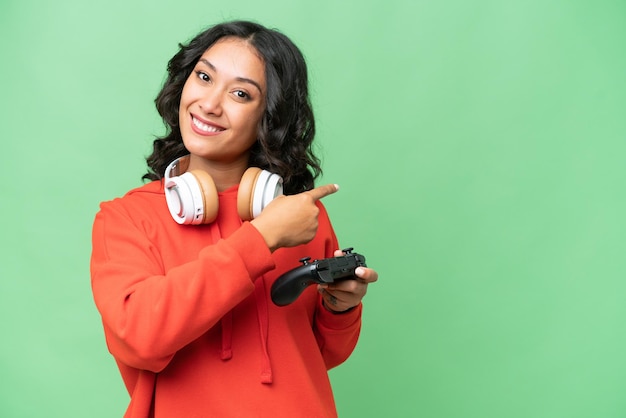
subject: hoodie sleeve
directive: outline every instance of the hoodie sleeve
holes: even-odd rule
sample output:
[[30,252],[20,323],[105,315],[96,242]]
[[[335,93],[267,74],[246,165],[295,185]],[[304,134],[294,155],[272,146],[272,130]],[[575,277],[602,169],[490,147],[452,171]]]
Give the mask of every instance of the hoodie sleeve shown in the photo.
[[91,277],[92,289],[96,305],[102,317],[108,348],[115,358],[130,367],[158,372],[166,366],[177,351],[199,337],[219,321],[221,317],[254,291],[254,279],[274,268],[274,263],[262,237],[252,225],[245,223],[230,236],[202,249],[196,259],[165,271],[159,250],[125,210],[124,205],[104,203],[95,218],[92,237]]
[[353,351],[356,346],[360,334],[361,324],[362,303],[347,313],[334,314],[330,312],[322,306],[321,297],[318,302],[316,321],[316,337],[322,353],[327,369],[335,367],[346,361]]
[[[343,363],[351,354],[356,346],[361,331],[361,323],[362,303],[345,313],[332,313],[323,306],[321,295],[318,295],[314,325],[315,336],[327,368],[330,369]],[[328,235],[325,258],[334,257],[334,251],[340,248],[329,218],[325,208],[320,204],[319,226],[318,234],[323,233]]]

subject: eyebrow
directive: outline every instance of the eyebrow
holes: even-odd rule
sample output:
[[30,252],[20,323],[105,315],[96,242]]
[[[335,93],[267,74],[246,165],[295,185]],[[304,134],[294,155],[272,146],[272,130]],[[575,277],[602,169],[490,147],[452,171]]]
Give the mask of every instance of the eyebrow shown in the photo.
[[[263,91],[259,83],[254,80],[244,77],[236,77],[235,80],[253,85],[258,89],[261,94],[263,94]],[[217,68],[214,65],[204,58],[200,58],[199,61],[203,63],[209,67],[212,71],[217,72]]]

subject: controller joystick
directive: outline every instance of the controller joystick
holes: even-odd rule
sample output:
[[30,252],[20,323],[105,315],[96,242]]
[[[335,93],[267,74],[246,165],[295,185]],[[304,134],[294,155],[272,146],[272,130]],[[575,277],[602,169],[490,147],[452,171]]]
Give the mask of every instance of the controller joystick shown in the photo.
[[278,306],[285,306],[295,301],[308,286],[315,284],[326,284],[338,281],[352,279],[356,278],[354,272],[357,267],[361,266],[366,267],[365,258],[362,254],[353,253],[353,247],[343,249],[344,255],[310,262],[311,258],[307,257],[300,259],[302,265],[284,273],[273,284],[271,290],[271,297],[273,302]]

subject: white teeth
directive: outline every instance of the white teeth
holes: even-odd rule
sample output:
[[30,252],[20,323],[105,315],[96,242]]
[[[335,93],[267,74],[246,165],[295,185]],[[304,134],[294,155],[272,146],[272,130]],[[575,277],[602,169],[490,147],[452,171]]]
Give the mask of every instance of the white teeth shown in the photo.
[[206,124],[201,122],[195,118],[192,117],[192,121],[195,126],[199,129],[205,132],[215,133],[216,132],[220,132],[222,129],[212,126]]

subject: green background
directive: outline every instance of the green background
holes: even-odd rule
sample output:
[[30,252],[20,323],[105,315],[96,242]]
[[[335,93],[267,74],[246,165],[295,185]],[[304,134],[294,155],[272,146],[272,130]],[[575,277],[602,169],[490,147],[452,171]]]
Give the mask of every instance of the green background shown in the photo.
[[340,183],[341,192],[325,199],[342,244],[356,247],[381,274],[368,293],[361,341],[351,359],[331,373],[340,417],[443,417],[447,418],[626,417],[626,255],[626,167],[626,3],[622,0],[434,1],[264,1],[160,0],[154,1],[0,0],[0,138],[2,145],[0,288],[0,417],[120,417],[129,401],[112,358],[107,352],[98,314],[91,299],[89,269],[91,223],[100,203],[139,185],[153,136],[164,132],[152,102],[164,78],[166,62],[182,43],[210,24],[233,18],[252,19],[283,31],[301,47],[309,62],[313,100],[318,123],[318,142],[326,173],[322,181]]

